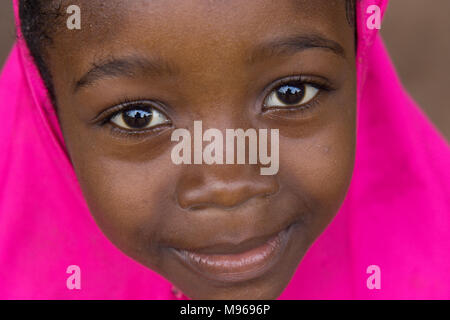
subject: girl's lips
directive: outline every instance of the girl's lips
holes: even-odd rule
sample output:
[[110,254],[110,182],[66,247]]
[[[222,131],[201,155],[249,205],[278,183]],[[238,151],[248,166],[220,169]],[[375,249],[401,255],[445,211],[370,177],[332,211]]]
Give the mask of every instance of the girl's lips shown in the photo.
[[211,279],[228,282],[237,282],[251,279],[260,276],[270,269],[279,259],[285,248],[291,233],[292,225],[265,241],[260,245],[243,252],[222,254],[210,253],[202,253],[179,249],[173,249],[177,257],[181,258],[183,263],[198,273]]

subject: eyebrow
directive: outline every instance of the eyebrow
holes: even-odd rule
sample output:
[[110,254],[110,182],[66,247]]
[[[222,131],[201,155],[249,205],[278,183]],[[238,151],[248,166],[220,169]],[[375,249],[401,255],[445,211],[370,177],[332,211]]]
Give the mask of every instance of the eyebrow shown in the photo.
[[270,57],[280,55],[291,55],[309,49],[318,49],[316,48],[327,50],[345,59],[345,51],[342,45],[335,41],[316,34],[301,34],[299,35],[294,35],[269,41],[269,42],[258,45],[252,52],[248,58],[246,63],[252,64]]
[[[97,81],[103,78],[112,78],[124,76],[131,77],[138,75],[150,75],[154,76],[173,75],[177,74],[179,71],[176,67],[160,57],[155,57],[149,58],[145,56],[133,54],[133,55],[117,58],[112,57],[101,59],[92,63],[91,69],[87,72],[78,80],[74,82],[74,94],[81,89],[92,85]],[[276,39],[257,45],[250,54],[247,60],[247,64],[253,64],[257,62],[274,56],[286,54],[294,54],[309,49],[317,48],[328,50],[337,55],[345,58],[345,51],[341,45],[335,41],[316,34],[296,35]]]
[[145,56],[137,55],[128,56],[117,58],[111,57],[95,61],[89,71],[84,74],[80,79],[74,82],[74,93],[81,89],[92,85],[97,81],[103,78],[112,78],[124,76],[131,77],[138,75],[150,75],[155,76],[170,75],[174,75],[179,72],[175,67],[159,57],[154,57],[150,58]]

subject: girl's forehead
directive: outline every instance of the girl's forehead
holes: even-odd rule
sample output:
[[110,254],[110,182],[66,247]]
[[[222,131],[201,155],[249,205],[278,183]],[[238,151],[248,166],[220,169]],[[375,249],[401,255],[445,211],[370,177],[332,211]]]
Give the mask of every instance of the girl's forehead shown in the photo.
[[81,12],[81,30],[65,30],[57,35],[50,65],[53,69],[56,63],[78,79],[96,64],[107,59],[140,54],[163,57],[165,61],[184,65],[184,69],[202,72],[205,65],[210,65],[209,70],[220,61],[227,61],[231,67],[244,67],[248,58],[258,45],[273,41],[277,38],[287,38],[297,36],[313,38],[308,44],[322,46],[325,38],[326,46],[338,48],[334,51],[345,51],[330,43],[340,44],[341,48],[348,50],[353,46],[353,32],[347,22],[344,0],[256,0],[249,1],[235,0],[220,1],[216,0],[154,0],[126,1],[111,0],[107,2],[82,0],[78,2]]
[[[211,13],[215,11],[230,10],[235,10],[237,14],[249,5],[255,8],[258,7],[262,9],[271,9],[271,5],[282,7],[287,6],[301,11],[326,10],[334,9],[336,7],[342,7],[346,2],[346,0],[253,0],[249,1],[235,0],[143,0],[135,0],[131,1],[115,0],[104,1],[100,0],[63,0],[68,5],[73,4],[105,12],[108,11],[114,11],[121,12],[138,9],[141,10],[147,8],[156,11],[162,9],[168,9],[176,13],[181,11],[177,9],[183,8],[182,13],[187,11],[184,9],[190,8],[192,12],[197,12],[207,10]],[[55,6],[60,8],[65,7],[60,5],[60,1],[54,2]]]
[[185,35],[191,37],[203,38],[213,36],[219,39],[222,34],[229,40],[257,37],[262,34],[274,33],[294,29],[312,32],[316,31],[331,34],[340,32],[343,28],[347,27],[344,0],[256,0],[249,1],[235,0],[151,0],[127,1],[111,0],[107,1],[93,0],[80,0],[76,2],[80,5],[82,26],[80,30],[74,31],[65,29],[65,23],[60,22],[62,31],[58,35],[63,44],[69,45],[82,41],[85,46],[93,45],[97,47],[112,40],[151,39],[156,42],[176,35],[179,40]]

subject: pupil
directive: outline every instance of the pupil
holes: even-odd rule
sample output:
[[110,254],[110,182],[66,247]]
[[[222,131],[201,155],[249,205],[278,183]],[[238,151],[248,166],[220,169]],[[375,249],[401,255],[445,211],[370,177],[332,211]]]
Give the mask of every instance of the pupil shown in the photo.
[[123,121],[130,127],[139,129],[148,126],[152,119],[152,112],[150,111],[138,110],[130,110],[123,113]]
[[285,104],[296,104],[300,103],[303,99],[305,94],[305,85],[301,83],[297,84],[299,85],[287,85],[281,86],[277,91],[276,90],[278,99],[284,103]]

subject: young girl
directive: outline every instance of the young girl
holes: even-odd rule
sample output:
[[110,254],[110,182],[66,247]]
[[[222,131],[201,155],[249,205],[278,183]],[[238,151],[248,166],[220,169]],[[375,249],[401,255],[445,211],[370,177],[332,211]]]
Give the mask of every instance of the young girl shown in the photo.
[[[366,23],[376,11],[366,11],[371,4],[384,11],[388,1],[305,0],[159,1],[42,1],[14,0],[19,38],[3,70],[0,82],[1,137],[0,142],[0,298],[55,299],[343,299],[450,298],[450,201],[450,153],[448,145],[402,89],[377,32]],[[227,129],[278,129],[279,139],[271,141],[279,152],[279,170],[274,175],[260,175],[261,164],[175,164],[170,157],[176,144],[172,135],[178,128],[194,133],[194,121],[201,121],[204,130],[226,133]],[[81,28],[68,28],[66,10],[71,4],[80,7]]]

